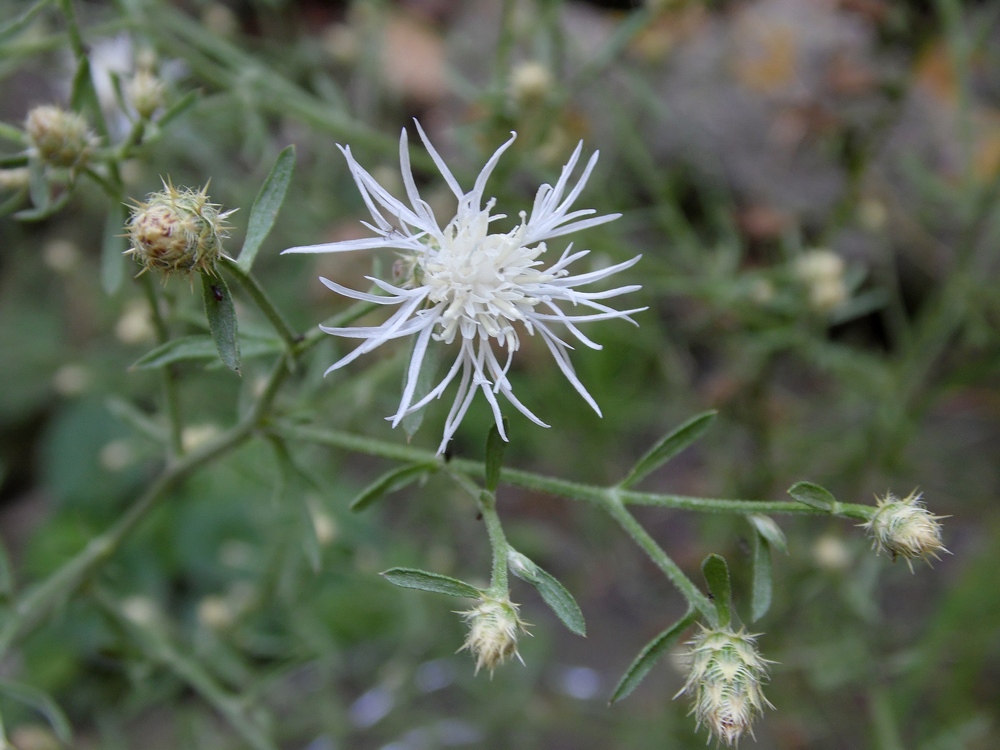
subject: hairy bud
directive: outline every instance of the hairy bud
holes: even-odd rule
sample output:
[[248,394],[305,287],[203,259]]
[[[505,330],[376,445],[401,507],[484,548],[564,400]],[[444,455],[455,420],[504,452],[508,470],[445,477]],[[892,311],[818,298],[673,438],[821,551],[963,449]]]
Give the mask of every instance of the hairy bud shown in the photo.
[[76,167],[86,162],[96,141],[96,137],[89,128],[87,121],[80,115],[49,104],[33,108],[28,114],[25,123],[25,130],[31,146],[42,161],[50,165],[60,167]]
[[460,613],[469,624],[469,633],[464,644],[460,650],[468,650],[476,659],[476,673],[485,666],[493,674],[494,669],[512,656],[520,657],[517,651],[517,639],[520,632],[527,632],[526,625],[518,616],[518,606],[507,598],[499,599],[484,596],[478,605],[471,610]]
[[149,120],[156,111],[164,105],[165,101],[164,84],[149,69],[140,69],[128,84],[127,93],[129,99],[140,117]]
[[878,500],[876,512],[869,521],[861,526],[867,529],[873,540],[873,548],[879,553],[889,554],[894,560],[900,556],[905,557],[912,570],[911,560],[931,556],[938,558],[938,552],[948,552],[942,544],[940,519],[945,517],[932,515],[921,501],[922,494],[915,491],[902,500],[890,493]]
[[705,725],[717,740],[729,746],[736,745],[744,733],[752,733],[752,723],[765,707],[773,708],[762,693],[761,684],[766,681],[768,661],[759,656],[755,643],[756,635],[747,634],[742,628],[738,633],[728,627],[712,629],[704,628],[689,642],[691,665],[687,682],[678,695],[685,694],[694,698],[693,710],[699,726]]
[[222,251],[222,241],[229,235],[225,219],[231,212],[219,212],[220,206],[209,202],[206,187],[199,191],[186,188],[178,190],[166,182],[163,191],[150,194],[146,202],[134,206],[126,228],[131,247],[126,253],[131,255],[148,270],[157,270],[168,274],[174,272],[189,273],[196,270],[212,273]]

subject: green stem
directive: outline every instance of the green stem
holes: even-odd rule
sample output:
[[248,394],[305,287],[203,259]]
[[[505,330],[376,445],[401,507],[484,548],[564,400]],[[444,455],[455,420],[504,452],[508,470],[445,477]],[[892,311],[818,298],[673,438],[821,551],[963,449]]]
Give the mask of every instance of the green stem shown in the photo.
[[224,255],[220,258],[222,264],[237,280],[265,315],[291,352],[303,338],[301,335],[294,331],[260,285],[253,275],[243,270],[235,260]]
[[[182,429],[183,423],[177,386],[178,377],[177,372],[172,366],[162,367],[162,386],[168,425],[168,443],[170,460],[174,460],[183,453]],[[169,330],[160,310],[160,297],[151,274],[145,273],[140,276],[143,291],[150,309],[151,317],[158,344],[163,345],[170,339]]]
[[706,619],[714,625],[718,625],[718,613],[715,606],[683,572],[656,542],[628,510],[619,498],[603,505],[605,509],[633,539],[684,596],[693,607],[697,608]]
[[454,470],[449,465],[444,468],[449,476],[476,501],[487,529],[492,551],[492,570],[489,594],[496,598],[505,598],[509,594],[508,571],[508,557],[510,546],[506,539],[499,516],[496,510],[496,494],[481,488],[462,473]]

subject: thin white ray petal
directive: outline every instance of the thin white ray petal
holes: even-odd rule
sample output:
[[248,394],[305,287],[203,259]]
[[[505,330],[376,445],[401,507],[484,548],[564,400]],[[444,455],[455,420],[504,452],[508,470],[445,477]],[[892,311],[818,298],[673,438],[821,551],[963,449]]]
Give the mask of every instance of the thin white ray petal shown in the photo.
[[414,121],[419,135],[424,145],[439,171],[454,194],[460,200],[464,197],[464,193],[454,176],[430,141],[419,122],[415,119]]
[[405,386],[399,408],[392,422],[392,427],[396,427],[402,419],[412,400],[419,378],[421,367],[425,358],[433,328],[434,323],[433,319],[421,332],[417,338],[408,368]]

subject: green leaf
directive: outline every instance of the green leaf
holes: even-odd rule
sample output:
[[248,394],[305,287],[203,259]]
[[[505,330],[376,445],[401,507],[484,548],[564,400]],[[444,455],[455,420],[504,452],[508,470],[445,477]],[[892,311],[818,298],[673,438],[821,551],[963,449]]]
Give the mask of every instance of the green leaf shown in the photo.
[[802,481],[795,484],[787,491],[795,500],[808,506],[821,510],[827,511],[832,513],[837,504],[836,500],[832,494],[824,488],[814,483]]
[[30,209],[19,211],[12,216],[17,220],[28,222],[39,221],[47,218],[57,213],[69,202],[72,192],[67,189],[58,196],[55,200],[48,203],[44,208]]
[[128,401],[115,395],[105,400],[105,406],[112,415],[121,422],[147,438],[161,444],[166,444],[169,439],[167,431],[163,425]]
[[238,336],[238,324],[233,299],[228,287],[221,276],[212,276],[202,272],[203,295],[209,327],[220,357],[227,367],[238,374],[240,373],[240,352]]
[[543,599],[569,630],[575,634],[582,636],[586,636],[586,628],[583,614],[574,598],[566,588],[553,576],[522,554],[509,548],[508,557],[508,567],[515,576],[532,584],[536,588]]
[[379,477],[360,492],[349,504],[349,510],[359,512],[365,509],[385,495],[390,494],[403,488],[422,478],[430,472],[436,469],[436,465],[424,463],[416,463],[402,466],[387,472]]
[[716,417],[718,412],[711,410],[702,413],[688,420],[669,433],[653,446],[635,465],[618,486],[628,488],[635,484],[689,446],[707,430]]
[[159,128],[163,128],[170,122],[180,116],[195,104],[199,97],[199,92],[195,91],[190,91],[168,107],[158,119],[157,124]]
[[34,687],[21,683],[5,680],[0,680],[0,692],[15,700],[32,708],[42,714],[46,719],[59,739],[64,743],[70,743],[72,739],[72,731],[70,723],[62,710],[51,697],[44,692]]
[[[213,338],[207,335],[192,335],[171,340],[155,348],[141,357],[132,364],[130,369],[155,369],[177,362],[192,361],[219,362],[219,353]],[[244,359],[279,353],[283,350],[283,343],[277,338],[255,339],[241,339],[240,348]]]
[[724,627],[731,621],[731,584],[729,570],[724,558],[716,554],[711,554],[702,562],[702,570],[718,614],[719,626]]
[[[434,384],[434,379],[439,368],[441,359],[442,345],[432,340],[429,344],[422,363],[411,403],[419,402],[429,393]],[[413,438],[422,423],[426,409],[422,409],[405,415],[400,423],[409,440]],[[410,361],[415,344],[416,338],[410,343],[410,355],[406,361]],[[406,374],[404,371],[404,389]]]
[[[2,540],[0,540],[0,600],[8,600],[13,594],[15,589],[14,582],[14,578],[8,554]],[[3,476],[2,467],[0,465],[0,483],[2,483]]]
[[[28,140],[24,132],[16,127],[0,122],[0,138],[22,145],[27,145]],[[0,31],[0,36],[2,36],[2,31]]]
[[21,188],[15,192],[9,197],[0,203],[0,217],[8,215],[17,210],[23,202],[27,192],[26,188]]
[[28,161],[29,179],[29,191],[32,203],[36,210],[42,212],[48,209],[51,199],[51,194],[49,185],[46,177],[45,168],[40,159],[35,156],[31,156]]
[[281,151],[255,200],[250,213],[246,238],[237,262],[244,272],[250,271],[258,250],[271,229],[283,202],[294,171],[296,157],[294,144]]
[[20,15],[9,21],[0,28],[0,42],[18,33],[30,23],[36,15],[52,2],[52,0],[39,0],[23,11]]
[[669,649],[682,634],[697,618],[697,611],[691,608],[685,616],[651,640],[641,651],[625,672],[612,694],[609,705],[625,698],[635,690],[655,664]]
[[392,568],[380,574],[389,582],[400,587],[444,594],[457,597],[477,599],[482,596],[482,591],[462,581],[443,575],[410,568]]
[[[506,441],[501,437],[498,427],[494,424],[491,428],[487,440],[485,462],[485,489],[493,494],[499,484],[505,450],[507,445]],[[507,428],[507,418],[503,418],[505,433]]]
[[757,532],[768,542],[770,546],[775,548],[788,555],[787,541],[784,533],[773,519],[763,514],[748,514],[746,517]]
[[754,535],[753,552],[753,566],[751,608],[751,622],[755,622],[766,614],[770,607],[772,600],[773,585],[772,580],[772,568],[771,545],[767,539],[762,534],[758,533]]
[[100,135],[107,139],[108,131],[98,96],[94,87],[89,60],[85,57],[79,57],[77,61],[77,68],[72,83],[70,102],[70,108],[75,111],[88,114],[91,121]]
[[102,287],[107,294],[114,294],[120,287],[124,278],[125,244],[122,234],[124,223],[124,207],[116,202],[110,207],[106,221],[102,246],[101,263],[101,279]]

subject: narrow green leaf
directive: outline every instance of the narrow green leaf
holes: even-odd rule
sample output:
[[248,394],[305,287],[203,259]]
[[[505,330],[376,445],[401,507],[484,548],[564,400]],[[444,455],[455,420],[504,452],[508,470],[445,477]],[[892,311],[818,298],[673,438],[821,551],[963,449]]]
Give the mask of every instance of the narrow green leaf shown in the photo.
[[120,287],[124,278],[125,257],[124,252],[126,248],[123,235],[124,217],[124,207],[116,202],[110,207],[106,220],[102,246],[101,263],[101,283],[106,294],[114,294]]
[[636,658],[627,669],[612,694],[609,704],[622,700],[634,691],[657,662],[683,633],[697,619],[697,611],[691,608],[685,616],[651,640],[640,652]]
[[31,5],[18,16],[4,24],[0,29],[0,42],[4,41],[8,38],[18,33],[28,25],[34,18],[34,17],[53,1],[51,0],[37,0],[39,1]]
[[42,714],[46,719],[61,742],[69,744],[72,740],[72,731],[70,723],[60,707],[48,694],[34,687],[13,681],[0,680],[0,692],[17,701],[28,706]]
[[221,276],[211,276],[202,272],[203,296],[209,327],[220,357],[227,367],[238,374],[240,373],[240,352],[238,336],[238,324],[233,299],[228,287]]
[[169,438],[167,431],[164,426],[131,403],[120,397],[112,396],[105,401],[106,408],[118,420],[138,433],[158,443],[166,444]]
[[720,626],[725,627],[731,620],[731,582],[728,567],[724,558],[716,554],[711,554],[703,561],[702,570],[718,614]]
[[808,506],[821,510],[832,512],[836,506],[836,500],[832,494],[824,488],[814,483],[802,481],[795,484],[787,491],[795,500]]
[[585,621],[581,610],[570,592],[553,576],[520,553],[509,548],[508,557],[508,567],[515,576],[532,584],[536,588],[543,599],[569,630],[575,634],[582,636],[586,635]]
[[[501,436],[498,427],[494,424],[490,429],[487,440],[485,462],[485,489],[489,492],[494,493],[499,483],[503,462],[504,454],[507,444]],[[503,418],[505,433],[507,429],[507,420],[506,417]]]
[[271,229],[283,202],[293,174],[296,158],[294,144],[281,151],[255,200],[250,213],[246,238],[237,263],[246,273],[250,271],[258,250]]
[[[13,572],[8,554],[2,540],[0,540],[0,600],[8,600],[13,594],[15,589]],[[3,478],[2,466],[0,466],[0,483]]]
[[43,208],[22,210],[12,215],[17,220],[26,222],[41,221],[57,213],[69,202],[72,192],[67,190],[60,194],[58,198],[50,202]]
[[770,517],[763,514],[748,514],[746,518],[758,533],[768,542],[770,546],[777,549],[788,555],[787,541],[784,533],[774,520]]
[[482,592],[471,585],[457,579],[442,575],[416,569],[404,568],[392,568],[380,574],[389,582],[400,587],[444,594],[451,596],[476,599],[481,597]]
[[[423,399],[430,391],[434,385],[434,380],[441,361],[442,345],[432,340],[428,345],[420,370],[411,403],[416,403]],[[400,423],[409,440],[413,438],[422,423],[426,409],[422,409],[405,415]],[[406,361],[411,360],[416,337],[410,344],[410,351]],[[405,380],[408,374],[404,371],[404,389],[406,385]]]
[[358,512],[362,511],[381,498],[411,484],[420,479],[436,468],[433,464],[417,463],[402,466],[387,472],[379,477],[365,488],[348,504],[351,511]]
[[41,161],[35,156],[31,156],[28,161],[29,179],[29,191],[33,206],[39,211],[45,211],[49,206],[51,199],[51,194],[49,185],[46,176],[45,168]]
[[755,622],[766,614],[771,605],[773,585],[772,580],[772,568],[771,545],[763,535],[758,533],[754,535],[753,550],[753,566],[751,608],[751,622]]
[[92,78],[89,60],[85,56],[77,59],[77,67],[72,84],[70,102],[71,110],[87,114],[90,121],[100,135],[107,139],[108,130],[98,96]]
[[196,103],[199,97],[199,91],[190,91],[169,106],[157,120],[158,127],[162,129],[173,120],[179,117]]
[[26,188],[21,188],[15,192],[9,197],[0,203],[0,217],[6,216],[17,210],[22,204],[27,193]]
[[[5,123],[0,122],[0,138],[22,145],[27,145],[28,140],[25,134],[21,129]],[[2,36],[2,31],[0,31],[0,36]]]
[[629,488],[635,484],[689,446],[707,430],[717,415],[717,411],[711,410],[702,413],[688,420],[669,433],[653,446],[635,465],[619,485],[623,488]]
[[[219,354],[215,343],[210,335],[192,335],[171,340],[155,348],[141,357],[132,364],[130,369],[156,369],[177,362],[192,361],[219,362]],[[253,337],[240,340],[240,350],[243,358],[250,358],[283,352],[283,343],[277,338],[258,339]]]

